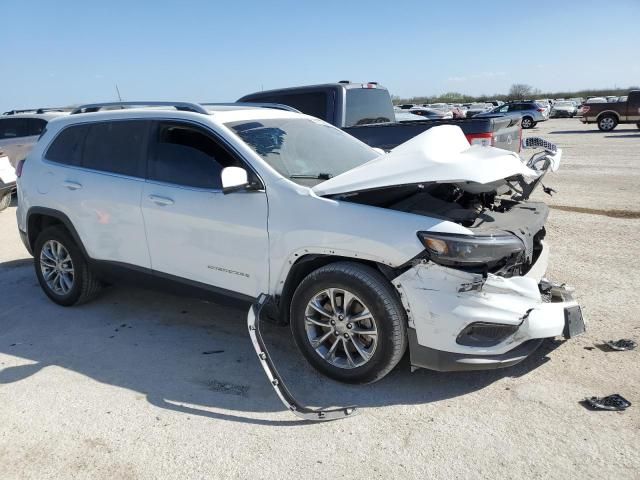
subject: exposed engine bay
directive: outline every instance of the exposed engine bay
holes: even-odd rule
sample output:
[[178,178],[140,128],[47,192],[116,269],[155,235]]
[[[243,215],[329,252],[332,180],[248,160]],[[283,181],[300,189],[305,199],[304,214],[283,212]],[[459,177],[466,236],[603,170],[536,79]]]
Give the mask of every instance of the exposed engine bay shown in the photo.
[[[503,276],[524,275],[536,260],[541,250],[545,232],[544,226],[549,212],[548,206],[542,202],[522,201],[514,200],[508,195],[511,191],[501,188],[502,196],[497,190],[480,193],[471,193],[464,190],[465,184],[439,184],[434,183],[394,187],[368,192],[360,192],[356,195],[344,195],[341,199],[411,213],[454,222],[470,229],[477,235],[489,234],[497,231],[508,232],[519,238],[525,246],[524,255],[506,262],[502,262],[489,266],[488,272],[499,274]],[[477,186],[471,186],[471,190],[477,190]]]

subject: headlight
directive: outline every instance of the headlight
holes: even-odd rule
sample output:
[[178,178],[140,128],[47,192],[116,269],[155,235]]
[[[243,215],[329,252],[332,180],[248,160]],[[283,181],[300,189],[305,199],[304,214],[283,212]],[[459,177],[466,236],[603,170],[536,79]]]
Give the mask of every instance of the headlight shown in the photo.
[[423,232],[418,232],[418,236],[430,255],[430,259],[437,263],[445,266],[460,267],[492,267],[518,263],[524,254],[525,248],[521,240],[511,234],[503,234],[476,236]]

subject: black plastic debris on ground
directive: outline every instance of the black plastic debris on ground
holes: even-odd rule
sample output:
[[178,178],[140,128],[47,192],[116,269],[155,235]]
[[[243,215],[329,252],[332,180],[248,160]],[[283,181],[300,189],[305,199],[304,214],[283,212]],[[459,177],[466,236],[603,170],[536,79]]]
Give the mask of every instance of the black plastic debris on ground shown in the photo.
[[630,402],[618,394],[613,394],[605,397],[589,397],[584,399],[581,403],[588,408],[594,410],[598,410],[621,411],[626,409],[631,406],[631,402]]
[[224,350],[209,350],[211,351],[206,351],[202,352],[203,355],[207,355],[214,354],[224,353]]
[[621,339],[613,342],[612,340],[604,342],[610,349],[617,351],[623,351],[632,350],[637,347],[637,343],[630,339]]

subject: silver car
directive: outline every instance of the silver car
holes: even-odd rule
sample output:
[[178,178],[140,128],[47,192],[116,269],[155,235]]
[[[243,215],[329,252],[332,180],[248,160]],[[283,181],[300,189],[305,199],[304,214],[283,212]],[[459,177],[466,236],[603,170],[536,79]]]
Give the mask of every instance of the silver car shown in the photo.
[[9,158],[10,164],[15,168],[19,161],[24,159],[45,129],[48,122],[54,118],[65,115],[69,113],[61,110],[39,109],[37,110],[13,110],[0,115],[0,148]]

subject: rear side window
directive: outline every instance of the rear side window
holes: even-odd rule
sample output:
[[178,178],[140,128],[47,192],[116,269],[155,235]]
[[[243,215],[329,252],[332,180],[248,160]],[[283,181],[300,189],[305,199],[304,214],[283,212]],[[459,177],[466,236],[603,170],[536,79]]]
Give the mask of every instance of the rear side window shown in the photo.
[[184,186],[207,189],[221,189],[221,170],[228,166],[239,166],[239,162],[208,133],[203,129],[179,122],[158,122],[153,137],[148,168],[148,178],[152,180]]
[[395,120],[393,106],[388,91],[383,89],[374,89],[352,88],[346,90],[346,112],[345,127],[370,124],[391,122]]
[[120,121],[93,123],[89,125],[85,141],[82,158],[82,166],[86,168],[125,175],[143,177],[147,139],[150,122],[139,120]]
[[31,118],[33,119],[28,119],[28,135],[30,136],[41,135],[47,125],[47,121],[43,119]]
[[58,163],[75,166],[81,166],[82,160],[82,150],[86,134],[88,130],[88,125],[75,125],[66,128],[57,136],[46,152],[45,159]]
[[247,100],[263,103],[276,103],[286,105],[294,108],[305,114],[310,115],[325,120],[327,119],[327,92],[310,92],[308,93],[300,93],[284,94],[269,96],[260,96],[255,99]]
[[27,119],[23,118],[10,118],[6,119],[0,119],[0,139],[10,139],[15,138],[24,137],[28,135],[27,123]]

